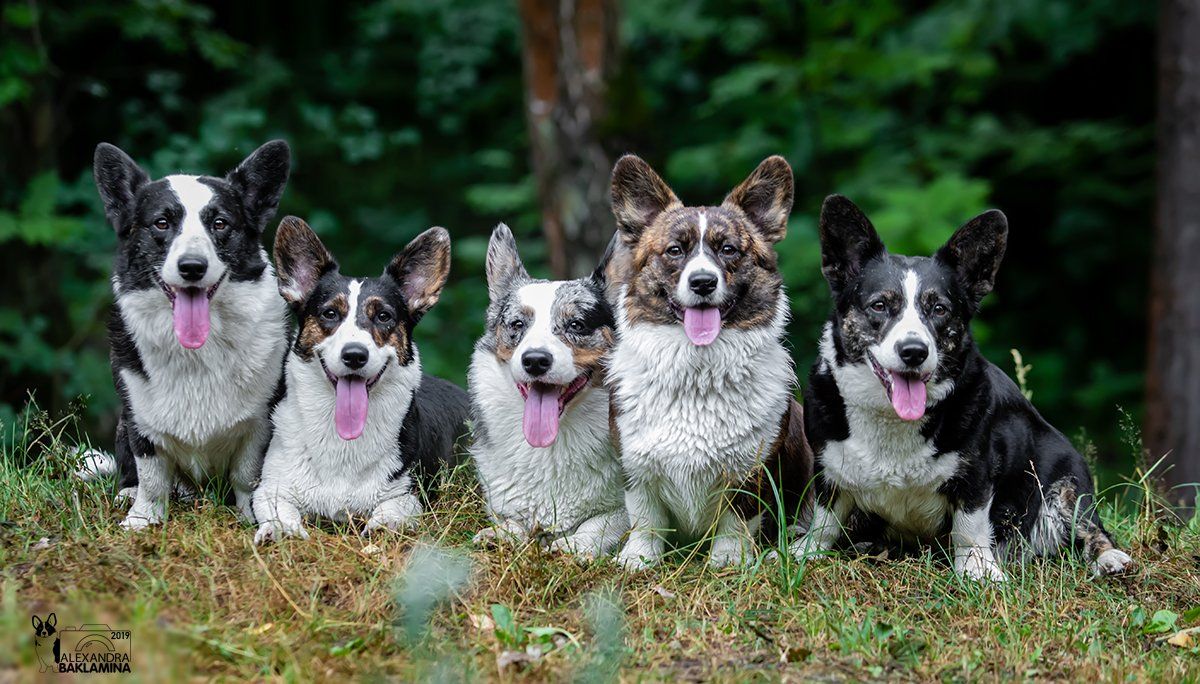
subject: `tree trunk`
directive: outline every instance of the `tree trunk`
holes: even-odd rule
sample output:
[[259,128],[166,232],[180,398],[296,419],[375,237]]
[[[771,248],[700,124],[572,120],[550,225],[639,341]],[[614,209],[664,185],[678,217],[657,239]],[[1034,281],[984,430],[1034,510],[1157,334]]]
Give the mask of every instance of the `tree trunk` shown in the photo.
[[1172,497],[1191,505],[1197,497],[1195,483],[1200,482],[1200,263],[1200,143],[1200,7],[1191,0],[1164,0],[1160,3],[1157,227],[1151,274],[1150,326],[1145,439],[1152,461],[1166,454],[1170,469],[1165,476],[1172,485],[1194,484],[1173,489]]
[[550,266],[556,277],[575,277],[591,272],[615,228],[609,205],[610,160],[600,141],[597,128],[605,115],[605,83],[615,54],[617,23],[616,0],[520,0],[519,6],[523,30],[523,55],[526,89],[526,113],[532,151],[532,158]]

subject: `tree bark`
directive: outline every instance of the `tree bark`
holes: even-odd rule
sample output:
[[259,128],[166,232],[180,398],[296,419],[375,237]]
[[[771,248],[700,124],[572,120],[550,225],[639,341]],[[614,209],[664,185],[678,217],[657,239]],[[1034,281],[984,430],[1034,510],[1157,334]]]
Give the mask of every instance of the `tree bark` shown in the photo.
[[519,7],[523,29],[523,56],[526,87],[526,111],[533,165],[550,267],[557,278],[576,277],[591,272],[615,228],[609,205],[609,178],[611,162],[601,142],[598,127],[605,115],[606,81],[614,59],[617,30],[617,0],[520,0]]
[[1165,477],[1174,488],[1171,497],[1188,505],[1194,504],[1200,475],[1200,259],[1200,7],[1191,0],[1163,0],[1160,4],[1159,43],[1158,184],[1156,237],[1151,270],[1150,321],[1147,378],[1147,411],[1143,435],[1152,462],[1165,455],[1170,468]]

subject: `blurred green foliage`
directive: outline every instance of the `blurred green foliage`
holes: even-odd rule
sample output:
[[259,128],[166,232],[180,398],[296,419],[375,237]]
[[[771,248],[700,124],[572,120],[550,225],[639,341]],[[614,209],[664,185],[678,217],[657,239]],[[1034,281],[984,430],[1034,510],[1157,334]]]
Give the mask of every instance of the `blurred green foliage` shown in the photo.
[[[1011,224],[1010,246],[996,292],[985,305],[975,333],[991,359],[1011,369],[1009,348],[1020,348],[1032,369],[1028,382],[1041,409],[1068,434],[1083,426],[1108,453],[1117,442],[1116,405],[1140,411],[1153,173],[1153,4],[1115,0],[807,1],[627,0],[622,7],[620,63],[611,84],[609,114],[600,127],[613,155],[634,150],[655,164],[687,203],[715,203],[767,154],[783,153],[795,168],[798,190],[788,238],[778,247],[794,310],[792,347],[802,377],[828,304],[816,240],[816,218],[822,197],[839,191],[863,205],[895,252],[930,253],[960,224],[989,205],[1005,209]],[[426,369],[461,383],[487,300],[481,270],[488,232],[501,219],[513,227],[532,271],[546,272],[524,118],[518,18],[512,0],[376,0],[360,3],[199,3],[182,0],[43,3],[6,2],[0,20],[0,244],[6,254],[0,308],[1,419],[19,409],[30,390],[52,408],[86,394],[96,442],[108,443],[115,407],[104,336],[113,237],[91,183],[90,158],[97,141],[118,143],[156,175],[174,172],[223,173],[260,142],[282,136],[294,146],[293,175],[279,212],[308,218],[349,273],[377,273],[391,254],[430,224],[445,225],[454,237],[453,281],[416,333]]]

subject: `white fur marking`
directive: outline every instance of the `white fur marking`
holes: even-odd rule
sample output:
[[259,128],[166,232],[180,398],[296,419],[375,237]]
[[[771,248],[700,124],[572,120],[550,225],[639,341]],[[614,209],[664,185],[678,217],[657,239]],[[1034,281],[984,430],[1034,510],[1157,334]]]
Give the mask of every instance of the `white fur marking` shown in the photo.
[[[162,279],[169,285],[177,287],[210,287],[218,282],[225,272],[225,267],[218,255],[207,229],[201,221],[201,212],[213,199],[214,193],[210,187],[198,181],[196,176],[172,175],[165,178],[185,211],[180,232],[172,241],[162,267]],[[183,279],[178,268],[178,260],[185,255],[203,257],[209,265],[203,278],[194,282]]]

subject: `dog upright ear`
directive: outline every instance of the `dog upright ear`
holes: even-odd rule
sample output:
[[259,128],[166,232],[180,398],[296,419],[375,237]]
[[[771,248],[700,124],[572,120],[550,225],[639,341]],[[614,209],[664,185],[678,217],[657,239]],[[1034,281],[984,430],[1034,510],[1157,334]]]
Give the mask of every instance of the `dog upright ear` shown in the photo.
[[485,268],[490,300],[494,303],[499,301],[517,284],[530,278],[520,258],[514,236],[506,224],[500,223],[494,229],[489,241]]
[[681,205],[680,201],[665,182],[645,161],[633,154],[626,154],[617,161],[613,171],[611,185],[611,202],[619,233],[626,244],[632,245],[637,242],[643,231],[661,213],[667,209]]
[[448,277],[451,260],[451,242],[448,232],[443,227],[432,227],[416,237],[398,254],[394,257],[385,270],[384,275],[393,279],[400,288],[414,325],[437,302]]
[[42,620],[36,615],[32,615],[32,625],[35,631],[36,632],[41,630],[42,624]]
[[251,226],[256,231],[260,233],[276,211],[290,172],[290,148],[284,140],[275,140],[264,144],[252,153],[227,175],[226,179],[242,196]]
[[725,198],[723,205],[740,209],[760,231],[765,239],[776,244],[786,236],[787,220],[793,205],[794,193],[794,183],[792,169],[783,157],[775,155],[766,159],[740,184]]
[[106,217],[119,236],[123,236],[127,233],[133,219],[134,198],[138,190],[149,182],[149,176],[124,152],[116,146],[101,142],[95,149],[93,166],[95,183],[104,206]]
[[56,627],[57,622],[56,613],[51,612],[46,619],[46,624],[52,628]]
[[281,222],[276,233],[274,245],[274,254],[281,296],[298,310],[311,294],[323,275],[338,268],[335,260],[316,234],[306,222],[294,216],[287,216]]
[[943,247],[936,252],[935,258],[954,269],[960,282],[967,290],[976,306],[993,289],[1000,264],[1005,253],[1008,228],[1007,218],[1001,211],[993,209],[976,216],[958,229]]
[[860,275],[865,264],[872,259],[885,253],[885,248],[876,230],[864,213],[849,199],[840,195],[831,195],[823,202],[820,219],[819,231],[822,253],[822,271],[836,299],[852,281]]

